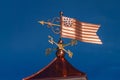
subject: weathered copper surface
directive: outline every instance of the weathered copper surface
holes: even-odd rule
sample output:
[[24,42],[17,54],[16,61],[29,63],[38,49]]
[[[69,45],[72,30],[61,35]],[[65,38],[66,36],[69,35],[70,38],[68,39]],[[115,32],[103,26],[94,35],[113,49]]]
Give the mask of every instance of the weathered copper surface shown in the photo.
[[[28,77],[23,79],[24,80],[87,80],[86,75],[86,74],[74,68],[64,57],[65,54],[63,50],[59,48],[58,49],[56,53],[56,57],[57,56],[50,64],[41,70],[34,74]],[[63,43],[61,39],[58,43],[61,44]]]

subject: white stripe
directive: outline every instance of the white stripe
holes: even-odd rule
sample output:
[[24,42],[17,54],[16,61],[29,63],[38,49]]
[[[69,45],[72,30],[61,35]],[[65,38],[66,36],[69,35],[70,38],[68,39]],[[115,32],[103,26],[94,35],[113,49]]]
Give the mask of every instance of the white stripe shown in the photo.
[[89,23],[81,22],[82,25],[89,26],[95,26],[99,28],[100,26],[101,25],[93,24]]

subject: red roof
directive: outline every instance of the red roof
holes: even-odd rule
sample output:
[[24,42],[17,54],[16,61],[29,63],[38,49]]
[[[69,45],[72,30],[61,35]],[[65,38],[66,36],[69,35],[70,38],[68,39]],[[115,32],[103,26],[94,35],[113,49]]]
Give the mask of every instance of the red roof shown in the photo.
[[41,70],[34,74],[28,77],[23,79],[24,80],[54,80],[55,78],[55,80],[59,78],[59,79],[62,78],[60,79],[64,79],[71,78],[69,79],[74,78],[85,78],[85,79],[82,80],[86,80],[86,76],[86,74],[76,69],[64,58],[58,58],[56,57],[50,64]]

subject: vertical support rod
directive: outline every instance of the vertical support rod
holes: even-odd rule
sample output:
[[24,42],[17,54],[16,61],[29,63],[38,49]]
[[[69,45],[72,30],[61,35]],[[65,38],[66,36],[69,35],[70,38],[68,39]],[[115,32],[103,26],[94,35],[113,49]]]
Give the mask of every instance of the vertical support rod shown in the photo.
[[60,11],[60,38],[63,38],[61,36],[62,24],[62,19],[63,13],[64,12]]
[[[63,68],[63,77],[67,77],[67,70],[65,62],[65,58],[63,57],[60,59],[62,60]],[[60,38],[62,41],[61,33],[62,27],[63,23],[62,25],[62,20],[63,12],[60,12]]]

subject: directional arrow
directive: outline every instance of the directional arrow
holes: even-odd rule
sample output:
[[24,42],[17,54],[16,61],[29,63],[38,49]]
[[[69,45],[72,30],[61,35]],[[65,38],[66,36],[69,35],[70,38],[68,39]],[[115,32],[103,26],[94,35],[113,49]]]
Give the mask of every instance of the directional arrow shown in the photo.
[[[64,51],[68,54],[71,59],[73,55],[73,53],[69,50],[67,50],[63,47],[66,47],[62,45],[64,44],[59,44],[54,41],[53,38],[54,37],[48,36],[50,39],[51,40],[47,40],[52,44],[54,44],[58,46],[58,48],[63,50]],[[50,51],[51,53],[51,49],[48,49],[47,51],[48,55]],[[67,44],[67,46],[68,46],[68,45]]]
[[37,22],[43,25],[46,24],[49,26],[59,26],[61,25],[51,23],[51,22],[39,21]]

